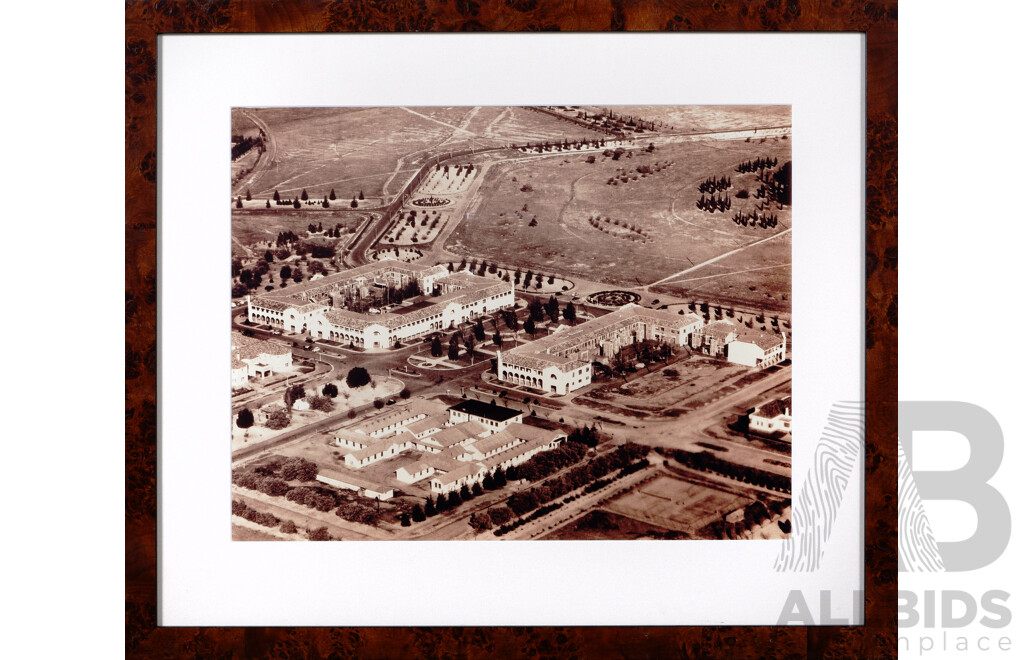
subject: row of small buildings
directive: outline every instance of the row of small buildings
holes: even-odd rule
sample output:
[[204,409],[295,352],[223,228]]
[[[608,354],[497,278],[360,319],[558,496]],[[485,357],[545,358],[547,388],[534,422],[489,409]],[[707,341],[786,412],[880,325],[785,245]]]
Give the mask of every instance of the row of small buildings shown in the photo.
[[[362,266],[279,290],[248,298],[248,320],[252,323],[266,325],[288,332],[307,334],[314,338],[336,341],[368,349],[390,348],[397,342],[457,325],[514,304],[514,288],[512,283],[476,276],[465,272],[451,273],[442,265],[428,266],[389,260]],[[376,290],[407,287],[414,280],[425,295],[407,302],[386,313],[366,313],[348,310],[345,306],[346,301],[370,298]]]
[[[448,408],[435,401],[417,400],[374,416],[351,428],[335,431],[332,443],[343,461],[345,469],[321,465],[317,480],[333,486],[358,491],[365,496],[385,500],[394,496],[393,479],[399,484],[428,483],[431,494],[440,495],[479,483],[499,468],[505,469],[520,464],[540,452],[554,449],[566,438],[564,433],[537,428],[523,423],[523,412],[503,406],[468,399]],[[385,474],[365,467],[408,454],[408,461],[400,461]]]

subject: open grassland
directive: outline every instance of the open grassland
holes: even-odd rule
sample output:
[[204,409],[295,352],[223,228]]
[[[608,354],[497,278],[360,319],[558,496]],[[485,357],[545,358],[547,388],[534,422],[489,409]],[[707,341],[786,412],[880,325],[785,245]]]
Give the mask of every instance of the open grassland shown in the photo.
[[713,301],[720,304],[739,304],[772,311],[792,312],[792,233],[787,233],[777,238],[689,272],[678,278],[652,288],[653,292],[666,293],[695,301]]
[[[790,159],[789,140],[770,140],[765,143],[709,139],[668,145],[649,153],[641,149],[623,154],[618,160],[598,154],[594,163],[587,163],[588,155],[568,153],[544,158],[526,158],[492,166],[471,210],[451,236],[446,247],[451,252],[547,272],[570,275],[621,286],[647,285],[790,227],[790,209],[774,210],[780,220],[777,229],[744,228],[732,222],[733,213],[754,210],[755,199],[732,199],[731,211],[710,213],[695,207],[702,194],[697,185],[708,177],[731,176],[733,185],[730,194],[749,187],[748,176],[734,172],[737,163],[763,156],[777,157],[780,165]],[[756,251],[742,256],[747,268],[761,267]]]
[[[369,199],[395,194],[420,165],[436,154],[468,148],[499,146],[504,144],[581,137],[594,138],[598,133],[525,109],[498,107],[454,107],[412,108],[389,107],[385,108],[282,108],[248,109],[250,113],[266,123],[279,151],[268,171],[261,176],[252,194],[266,198],[276,189],[284,196],[294,197],[305,188],[311,197],[321,198],[333,188],[340,199],[350,199],[361,191]],[[234,110],[231,125],[241,127],[253,125],[239,110]]]
[[[697,132],[739,130],[767,126],[791,125],[791,106],[779,106],[615,106],[611,108],[617,115],[632,115],[647,121],[666,123],[665,131],[693,133]],[[603,108],[587,107],[588,111],[600,110]]]
[[291,231],[301,237],[305,236],[310,223],[318,224],[322,223],[325,229],[341,223],[342,227],[341,246],[349,239],[351,230],[358,227],[368,216],[364,213],[325,209],[315,212],[301,210],[287,211],[256,209],[252,210],[233,210],[232,215],[232,246],[233,256],[245,255],[242,245],[249,247],[261,245],[268,241],[274,242],[280,232]]

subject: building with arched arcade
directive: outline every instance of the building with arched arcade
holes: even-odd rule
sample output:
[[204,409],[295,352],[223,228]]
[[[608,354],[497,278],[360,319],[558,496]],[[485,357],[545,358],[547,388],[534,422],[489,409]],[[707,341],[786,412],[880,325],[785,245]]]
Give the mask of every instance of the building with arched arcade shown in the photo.
[[[315,339],[325,339],[369,349],[389,348],[406,339],[449,328],[514,304],[513,284],[464,273],[450,273],[442,266],[424,266],[393,261],[383,261],[248,299],[248,320],[253,323],[268,325],[286,332],[305,334]],[[368,300],[380,301],[382,292],[411,289],[423,292],[399,304],[367,308],[364,303]]]
[[689,346],[694,344],[704,325],[703,318],[694,314],[680,315],[661,310],[654,310],[630,303],[608,314],[573,327],[561,326],[553,334],[506,351],[498,351],[497,360],[498,379],[502,381],[541,390],[547,393],[564,394],[589,384],[592,376],[591,365],[594,361],[607,362],[625,346],[648,340],[675,346]]

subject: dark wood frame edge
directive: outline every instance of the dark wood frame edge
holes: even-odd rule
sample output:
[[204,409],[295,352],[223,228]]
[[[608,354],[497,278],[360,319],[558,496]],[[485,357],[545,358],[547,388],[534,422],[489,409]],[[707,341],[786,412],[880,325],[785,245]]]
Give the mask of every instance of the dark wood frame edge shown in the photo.
[[[127,657],[467,657],[546,656],[551,657],[896,658],[896,523],[897,167],[897,3],[839,0],[829,4],[764,0],[681,4],[658,0],[599,0],[583,4],[565,0],[459,1],[419,0],[349,2],[238,0],[199,2],[184,0],[140,0],[126,3],[125,59],[126,199],[126,366],[125,639]],[[853,31],[866,36],[866,356],[865,625],[841,627],[739,627],[359,628],[169,628],[156,625],[157,584],[156,479],[157,359],[156,91],[158,35],[171,33],[421,31],[558,31],[666,30],[723,31]]]

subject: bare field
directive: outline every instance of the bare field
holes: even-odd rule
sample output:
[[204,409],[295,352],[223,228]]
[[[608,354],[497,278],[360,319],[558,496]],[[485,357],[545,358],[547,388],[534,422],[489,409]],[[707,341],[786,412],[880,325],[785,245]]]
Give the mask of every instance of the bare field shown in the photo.
[[[385,108],[272,108],[247,110],[266,123],[278,146],[277,157],[251,193],[266,198],[276,189],[283,195],[293,196],[305,188],[312,197],[322,198],[334,187],[340,199],[348,199],[362,191],[366,197],[374,198],[396,193],[418,166],[437,153],[475,147],[499,146],[507,143],[598,136],[595,132],[522,108],[486,107]],[[231,122],[240,126],[252,124],[236,109]]]
[[[789,140],[748,143],[741,141],[702,140],[658,147],[652,154],[640,150],[616,160],[598,155],[595,164],[586,163],[587,156],[569,153],[541,159],[523,159],[493,166],[480,191],[476,205],[451,236],[446,247],[455,254],[463,254],[525,268],[570,275],[621,286],[649,284],[789,227],[789,208],[777,212],[780,228],[763,230],[740,227],[733,222],[731,216],[753,200],[733,200],[733,210],[711,214],[697,208],[698,184],[709,176],[732,176],[734,192],[748,183],[733,170],[738,163],[761,156],[776,156],[780,164],[790,159]],[[749,268],[759,266],[755,255],[743,253]],[[536,216],[536,226],[528,226]],[[639,170],[650,166],[651,172]]]
[[673,127],[674,131],[690,133],[699,132],[739,130],[767,126],[782,126],[791,124],[790,106],[615,106],[613,109],[616,114],[633,115],[648,121],[663,122]]
[[792,310],[792,234],[788,233],[775,239],[750,248],[741,253],[733,255],[691,271],[678,278],[652,288],[652,292],[659,292],[699,301],[710,300],[725,304],[738,303],[760,309],[787,312]]
[[651,481],[645,483],[610,502],[604,508],[614,513],[695,536],[700,529],[723,515],[749,503],[750,499],[716,490],[702,485],[667,476],[660,476]]
[[368,217],[365,213],[326,209],[306,212],[301,210],[289,211],[272,209],[266,210],[233,210],[231,218],[232,223],[233,255],[244,254],[239,245],[251,246],[268,241],[275,241],[279,232],[290,231],[301,237],[305,236],[309,223],[323,224],[325,228],[341,224],[343,233],[340,245],[348,240],[347,232],[356,227]]

